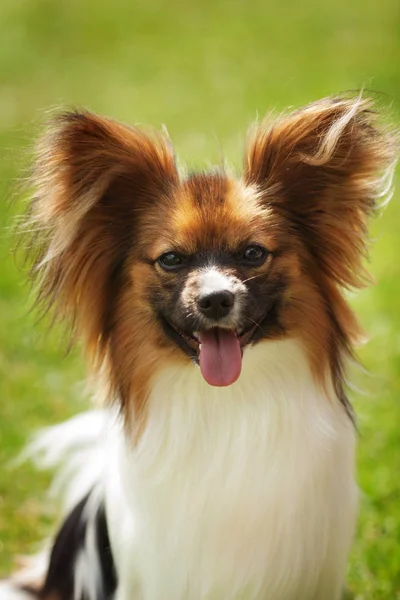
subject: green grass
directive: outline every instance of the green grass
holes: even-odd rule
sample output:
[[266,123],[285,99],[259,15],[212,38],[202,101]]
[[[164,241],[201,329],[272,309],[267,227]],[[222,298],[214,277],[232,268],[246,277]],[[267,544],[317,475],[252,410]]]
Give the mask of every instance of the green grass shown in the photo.
[[[29,163],[28,149],[45,111],[58,105],[82,105],[121,120],[167,126],[179,155],[193,166],[204,166],[220,160],[221,151],[235,165],[240,165],[241,141],[248,123],[273,108],[279,110],[288,105],[298,105],[338,91],[365,86],[383,92],[382,101],[391,107],[392,119],[400,122],[400,20],[397,0],[341,0],[324,4],[318,0],[271,2],[264,0],[169,0],[115,0],[107,4],[92,0],[2,0],[0,7],[0,184],[2,192],[0,254],[0,388],[0,573],[8,572],[13,554],[27,552],[49,529],[53,513],[41,494],[47,479],[25,466],[11,472],[6,466],[36,427],[59,421],[85,405],[82,383],[84,372],[78,352],[66,357],[56,333],[45,335],[45,328],[29,311],[29,291],[23,271],[15,263],[9,249],[12,243],[8,231],[19,204],[10,209],[7,202],[13,183]],[[385,213],[374,225],[375,242],[371,268],[379,284],[353,301],[372,340],[362,353],[362,360],[372,375],[360,378],[367,395],[353,397],[359,416],[360,443],[358,457],[359,482],[363,492],[358,532],[349,566],[348,583],[354,600],[395,600],[400,598],[400,304],[400,206],[396,196]]]

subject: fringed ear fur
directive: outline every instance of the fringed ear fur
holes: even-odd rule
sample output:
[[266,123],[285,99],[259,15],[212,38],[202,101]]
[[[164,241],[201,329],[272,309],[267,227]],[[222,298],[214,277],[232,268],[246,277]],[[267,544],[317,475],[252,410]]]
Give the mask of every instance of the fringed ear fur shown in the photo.
[[397,136],[381,125],[370,101],[360,97],[351,99],[343,97],[324,99],[278,119],[270,125],[263,124],[254,130],[245,156],[244,179],[246,183],[255,184],[263,195],[266,204],[283,215],[289,223],[290,231],[299,237],[308,250],[309,264],[305,265],[308,271],[316,265],[324,276],[344,287],[360,287],[367,277],[362,265],[367,239],[367,220],[390,193],[392,176],[399,148]]
[[118,288],[123,287],[123,267],[126,256],[132,247],[136,223],[141,211],[170,192],[178,180],[173,154],[167,140],[159,135],[151,137],[138,129],[128,127],[86,112],[68,112],[55,118],[38,145],[34,173],[32,178],[33,196],[27,227],[34,237],[31,247],[35,254],[32,272],[39,282],[39,299],[45,308],[52,305],[61,317],[68,315],[74,322],[79,334],[83,336],[87,347],[96,354],[99,338],[107,338],[112,306],[118,295]]

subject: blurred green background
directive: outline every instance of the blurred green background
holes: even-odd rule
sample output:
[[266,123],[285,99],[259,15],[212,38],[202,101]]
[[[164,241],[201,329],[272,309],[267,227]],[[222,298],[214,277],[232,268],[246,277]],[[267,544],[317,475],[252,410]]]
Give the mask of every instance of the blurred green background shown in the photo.
[[[130,123],[166,124],[181,160],[193,167],[206,167],[220,161],[221,153],[239,169],[246,125],[272,109],[296,106],[339,91],[364,87],[382,92],[381,103],[387,106],[393,122],[400,122],[400,0],[338,0],[334,3],[313,0],[274,2],[254,0],[220,0],[182,1],[143,0],[100,2],[93,0],[2,0],[0,4],[0,182],[1,188],[0,303],[0,575],[9,570],[13,554],[28,552],[43,535],[49,532],[53,513],[42,493],[47,477],[37,475],[28,465],[11,471],[8,465],[34,428],[60,420],[86,406],[83,381],[84,373],[78,350],[67,357],[56,331],[50,334],[29,310],[30,301],[25,272],[16,263],[10,250],[13,243],[9,230],[22,204],[7,205],[14,183],[29,164],[29,148],[48,109],[61,105],[83,106]],[[353,300],[371,339],[360,355],[370,374],[358,378],[368,395],[352,394],[359,417],[358,473],[362,496],[358,532],[350,562],[348,577],[351,598],[359,600],[400,599],[400,298],[400,214],[399,191],[382,217],[373,224],[372,271],[379,283]]]

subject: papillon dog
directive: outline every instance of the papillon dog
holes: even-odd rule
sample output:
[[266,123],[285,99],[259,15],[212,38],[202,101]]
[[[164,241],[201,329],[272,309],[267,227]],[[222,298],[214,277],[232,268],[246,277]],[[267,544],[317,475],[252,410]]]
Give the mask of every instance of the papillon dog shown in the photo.
[[47,465],[62,464],[61,481],[65,501],[63,523],[36,571],[3,582],[1,599],[78,600],[339,600],[343,592],[347,559],[358,505],[354,471],[355,425],[347,392],[346,371],[361,331],[347,298],[347,290],[361,287],[368,280],[363,264],[367,240],[367,222],[389,194],[398,146],[396,134],[382,124],[369,99],[344,97],[327,98],[254,127],[249,135],[241,178],[233,177],[223,169],[181,174],[168,138],[80,110],[57,115],[38,144],[27,229],[34,232],[32,244],[39,302],[70,324],[73,338],[82,340],[99,408],[46,431],[33,442],[29,451]]

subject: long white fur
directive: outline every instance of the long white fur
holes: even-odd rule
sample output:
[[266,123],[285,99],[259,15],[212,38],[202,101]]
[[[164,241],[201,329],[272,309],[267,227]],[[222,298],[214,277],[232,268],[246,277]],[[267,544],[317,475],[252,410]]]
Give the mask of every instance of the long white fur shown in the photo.
[[32,600],[32,596],[19,589],[15,586],[13,582],[4,581],[0,581],[0,600]]
[[[139,443],[135,446],[112,411],[92,411],[47,433],[35,446],[64,456],[68,449],[74,470],[80,461],[80,468],[71,479],[74,498],[78,481],[83,496],[87,488],[84,481],[95,482],[104,491],[109,532],[118,578],[117,600],[339,600],[342,593],[347,555],[352,537],[357,495],[353,472],[355,436],[353,427],[343,407],[332,392],[329,399],[313,380],[303,348],[296,341],[286,341],[266,342],[245,350],[242,374],[238,382],[227,388],[214,388],[205,383],[198,368],[190,364],[178,369],[167,365],[153,382],[147,424]],[[84,445],[86,423],[89,443]]]
[[357,493],[353,479],[354,429],[342,406],[334,396],[327,399],[314,382],[303,349],[294,341],[266,342],[246,351],[242,374],[238,382],[226,389],[207,386],[197,369],[190,365],[182,369],[166,368],[154,383],[150,400],[148,424],[137,448],[121,436],[117,438],[107,480],[107,508],[111,540],[120,583],[116,600],[222,600],[337,600],[342,592],[347,552],[352,538]]
[[39,470],[55,470],[55,476],[49,491],[51,496],[62,501],[64,514],[69,511],[101,480],[107,453],[107,444],[101,444],[101,440],[106,436],[111,423],[115,417],[113,411],[101,410],[91,410],[77,415],[63,423],[43,429],[36,434],[21,455],[20,460],[31,460]]

